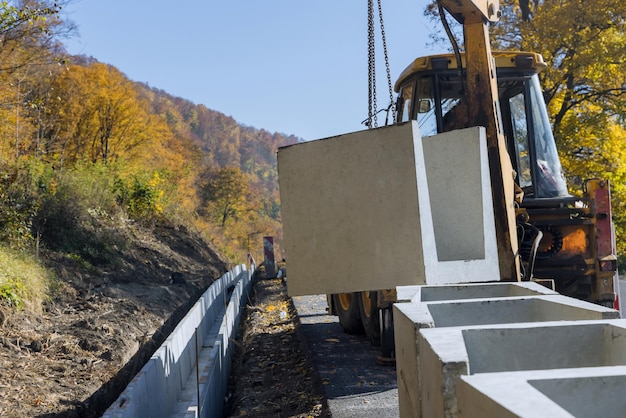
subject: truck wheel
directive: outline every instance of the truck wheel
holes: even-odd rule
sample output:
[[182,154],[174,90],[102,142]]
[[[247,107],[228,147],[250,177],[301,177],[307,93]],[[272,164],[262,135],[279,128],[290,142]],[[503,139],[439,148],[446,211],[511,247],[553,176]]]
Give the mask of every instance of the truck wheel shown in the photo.
[[333,304],[340,323],[345,332],[349,334],[358,334],[363,333],[364,330],[360,315],[360,306],[358,298],[358,293],[340,293],[338,294],[333,294]]
[[363,327],[366,335],[371,344],[379,347],[381,343],[381,336],[379,312],[377,301],[377,291],[365,291],[363,292],[359,292],[360,300],[360,314]]

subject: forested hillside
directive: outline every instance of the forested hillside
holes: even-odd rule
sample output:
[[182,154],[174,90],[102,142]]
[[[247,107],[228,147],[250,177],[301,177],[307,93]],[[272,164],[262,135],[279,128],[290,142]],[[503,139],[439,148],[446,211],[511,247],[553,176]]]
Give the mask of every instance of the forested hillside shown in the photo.
[[90,57],[67,55],[61,40],[74,29],[58,17],[63,2],[27,0],[0,3],[0,332],[0,416],[29,417],[33,416],[96,417],[104,412],[207,286],[236,263],[246,262],[247,251],[262,259],[262,236],[275,236],[279,256],[281,234],[276,159],[277,146],[297,142],[295,137],[246,126],[219,112],[128,79],[119,69]]
[[26,1],[14,6],[4,2],[0,11],[0,32],[3,38],[0,48],[0,159],[3,175],[0,181],[0,236],[5,245],[25,249],[62,249],[88,258],[100,255],[82,254],[84,245],[59,242],[67,227],[75,228],[78,219],[113,217],[146,223],[166,221],[196,229],[232,260],[244,260],[248,247],[259,253],[262,235],[280,236],[279,206],[275,153],[278,146],[296,142],[298,138],[248,127],[221,113],[130,80],[115,67],[85,56],[67,56],[59,39],[72,31],[71,24],[59,20],[60,3]]

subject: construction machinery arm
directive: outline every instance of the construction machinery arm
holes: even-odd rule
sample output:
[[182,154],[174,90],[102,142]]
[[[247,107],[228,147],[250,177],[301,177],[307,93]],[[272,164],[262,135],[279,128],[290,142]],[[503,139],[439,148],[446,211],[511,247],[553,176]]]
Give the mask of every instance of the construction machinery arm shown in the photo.
[[482,23],[485,21],[494,22],[498,21],[500,17],[499,4],[499,0],[439,0],[443,7],[460,23]]
[[486,128],[488,153],[491,177],[500,271],[503,280],[519,281],[521,277],[518,255],[518,246],[515,213],[515,196],[513,171],[502,131],[498,105],[498,94],[495,65],[492,56],[487,23],[497,21],[500,17],[499,0],[437,0],[440,6],[453,16],[457,21],[463,25],[465,50],[467,66],[465,99],[471,104],[468,108],[469,126],[482,126]]

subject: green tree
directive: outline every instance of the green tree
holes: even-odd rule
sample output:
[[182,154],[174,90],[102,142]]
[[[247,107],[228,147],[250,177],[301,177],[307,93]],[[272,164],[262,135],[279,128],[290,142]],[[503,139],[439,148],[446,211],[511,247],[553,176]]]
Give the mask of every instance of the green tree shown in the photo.
[[246,210],[248,185],[244,176],[240,169],[235,167],[225,167],[209,174],[208,179],[204,188],[204,197],[207,204],[207,211],[212,218],[224,228],[228,220],[237,218],[240,214]]

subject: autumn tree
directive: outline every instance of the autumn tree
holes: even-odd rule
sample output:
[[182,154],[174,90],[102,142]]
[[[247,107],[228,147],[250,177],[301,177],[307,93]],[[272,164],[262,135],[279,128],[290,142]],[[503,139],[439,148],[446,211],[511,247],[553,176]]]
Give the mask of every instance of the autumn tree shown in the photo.
[[519,0],[505,0],[503,4],[503,23],[494,26],[496,46],[541,52],[549,67],[540,74],[544,91],[564,169],[575,194],[586,178],[599,177],[609,179],[612,184],[614,218],[618,233],[618,253],[626,254],[626,211],[621,203],[626,199],[626,160],[624,156],[626,128],[626,3],[620,0],[599,0],[591,3],[580,0],[537,0],[530,2]]
[[[618,253],[626,255],[626,208],[620,203],[626,200],[626,184],[624,176],[626,165],[624,155],[626,127],[626,4],[621,0],[599,0],[592,3],[581,0],[500,0],[502,19],[490,27],[493,49],[524,50],[541,53],[548,66],[540,75],[558,149],[572,193],[579,194],[585,178],[598,177],[609,179],[612,184],[614,219],[618,233]],[[431,6],[427,14],[437,19],[436,8]],[[457,36],[461,33],[457,25]]]
[[150,110],[138,100],[136,91],[132,83],[118,70],[112,66],[99,63],[94,63],[88,66],[71,65],[56,77],[51,87],[54,92],[46,104],[49,117],[54,120],[45,123],[46,152],[62,161],[75,161],[83,159],[105,162],[112,158],[127,157],[138,147],[152,138]]
[[59,54],[63,49],[59,39],[72,33],[75,29],[72,23],[60,20],[59,13],[67,1],[21,0],[16,2],[0,1],[0,74],[4,76],[14,73],[28,66],[46,64],[60,58]]
[[35,129],[29,118],[28,109],[38,103],[30,99],[41,80],[52,71],[53,65],[64,60],[64,51],[60,39],[71,34],[75,29],[73,25],[60,19],[59,13],[66,1],[23,0],[14,2],[0,1],[0,118],[3,122],[0,126],[0,134],[2,141],[0,148],[0,156],[6,158],[12,155],[17,158],[31,146],[28,140],[32,136]]

